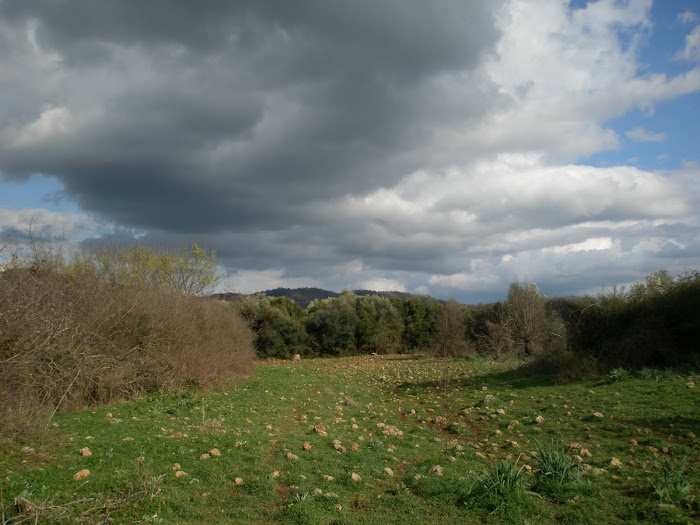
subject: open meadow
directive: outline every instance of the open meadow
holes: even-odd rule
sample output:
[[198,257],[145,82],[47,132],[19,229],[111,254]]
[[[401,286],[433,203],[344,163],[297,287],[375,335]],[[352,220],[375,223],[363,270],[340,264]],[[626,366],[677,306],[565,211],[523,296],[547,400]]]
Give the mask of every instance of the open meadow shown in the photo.
[[46,433],[20,442],[4,442],[1,457],[2,523],[314,523],[692,523],[700,519],[698,504],[700,409],[695,376],[647,370],[626,374],[621,369],[594,381],[559,384],[526,361],[444,360],[415,356],[364,356],[347,358],[260,362],[253,374],[218,392],[157,395],[55,416]]

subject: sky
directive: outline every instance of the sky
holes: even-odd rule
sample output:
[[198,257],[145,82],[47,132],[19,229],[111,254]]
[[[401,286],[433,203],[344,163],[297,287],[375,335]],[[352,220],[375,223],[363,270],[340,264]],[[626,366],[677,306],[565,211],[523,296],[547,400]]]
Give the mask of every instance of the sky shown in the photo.
[[397,290],[474,303],[503,299],[511,281],[535,281],[546,296],[592,293],[643,279],[646,273],[664,269],[675,275],[700,266],[700,4],[695,0],[432,0],[287,0],[281,1],[231,0],[0,0],[0,248],[31,230],[64,245],[66,253],[110,243],[144,242],[179,249],[192,242],[216,251],[220,270],[227,275],[220,289],[247,293],[278,287]]

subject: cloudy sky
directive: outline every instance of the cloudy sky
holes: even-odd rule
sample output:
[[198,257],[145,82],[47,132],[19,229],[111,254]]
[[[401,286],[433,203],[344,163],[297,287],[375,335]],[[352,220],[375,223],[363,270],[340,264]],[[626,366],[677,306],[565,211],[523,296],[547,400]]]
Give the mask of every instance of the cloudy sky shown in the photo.
[[0,239],[24,234],[30,226],[75,248],[97,242],[141,240],[178,247],[192,241],[217,250],[217,260],[228,275],[227,290],[250,292],[279,286],[399,290],[476,302],[503,299],[512,280],[533,279],[550,296],[594,291],[640,279],[648,272],[665,268],[675,274],[700,266],[700,6],[696,0],[431,0],[204,0],[0,0]]

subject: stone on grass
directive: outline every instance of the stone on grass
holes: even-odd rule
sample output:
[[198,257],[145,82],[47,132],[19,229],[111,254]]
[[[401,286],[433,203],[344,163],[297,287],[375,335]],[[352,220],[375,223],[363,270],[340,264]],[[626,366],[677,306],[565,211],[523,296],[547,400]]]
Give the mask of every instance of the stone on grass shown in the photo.
[[92,455],[92,454],[89,448],[87,447],[83,447],[85,448],[80,449],[79,454],[84,457],[88,457]]
[[77,481],[82,479],[90,475],[90,471],[86,469],[84,469],[74,474],[73,479]]
[[361,477],[357,474],[358,473],[352,472],[350,476],[350,477],[352,481],[357,482],[361,481]]
[[389,476],[394,476],[394,473],[392,469],[388,467],[385,467],[384,470],[385,474]]
[[185,471],[179,470],[175,472],[175,476],[178,478],[187,476],[188,475]]
[[438,465],[434,465],[429,469],[429,473],[438,476],[442,476],[444,472],[444,468],[442,466]]
[[286,456],[289,460],[294,461],[298,460],[299,458],[298,456],[290,452],[289,451],[286,455]]
[[202,460],[207,460],[211,458],[210,454],[206,453],[205,453],[201,455],[199,459]]
[[539,424],[543,422],[544,422],[544,420],[543,416],[539,415],[534,420],[535,423]]
[[241,477],[236,477],[234,481],[234,482],[236,485],[240,485],[243,484],[244,481],[243,480]]
[[622,467],[622,463],[618,458],[614,457],[613,456],[609,464],[613,467]]
[[221,456],[221,453],[219,449],[217,448],[213,448],[213,449],[209,451],[209,453],[211,456],[215,456],[217,457]]

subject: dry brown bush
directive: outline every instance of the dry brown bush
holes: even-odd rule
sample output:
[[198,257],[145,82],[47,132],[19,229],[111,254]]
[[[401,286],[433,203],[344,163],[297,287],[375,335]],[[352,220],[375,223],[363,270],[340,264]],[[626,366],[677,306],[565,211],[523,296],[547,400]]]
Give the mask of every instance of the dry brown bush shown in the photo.
[[32,264],[29,268],[15,267],[0,273],[0,426],[5,429],[16,428],[30,416],[47,424],[57,410],[129,397],[153,390],[164,390],[189,386],[211,386],[251,369],[254,357],[253,335],[234,307],[222,302],[183,293],[166,287],[125,282],[108,283],[96,272],[64,273]]

